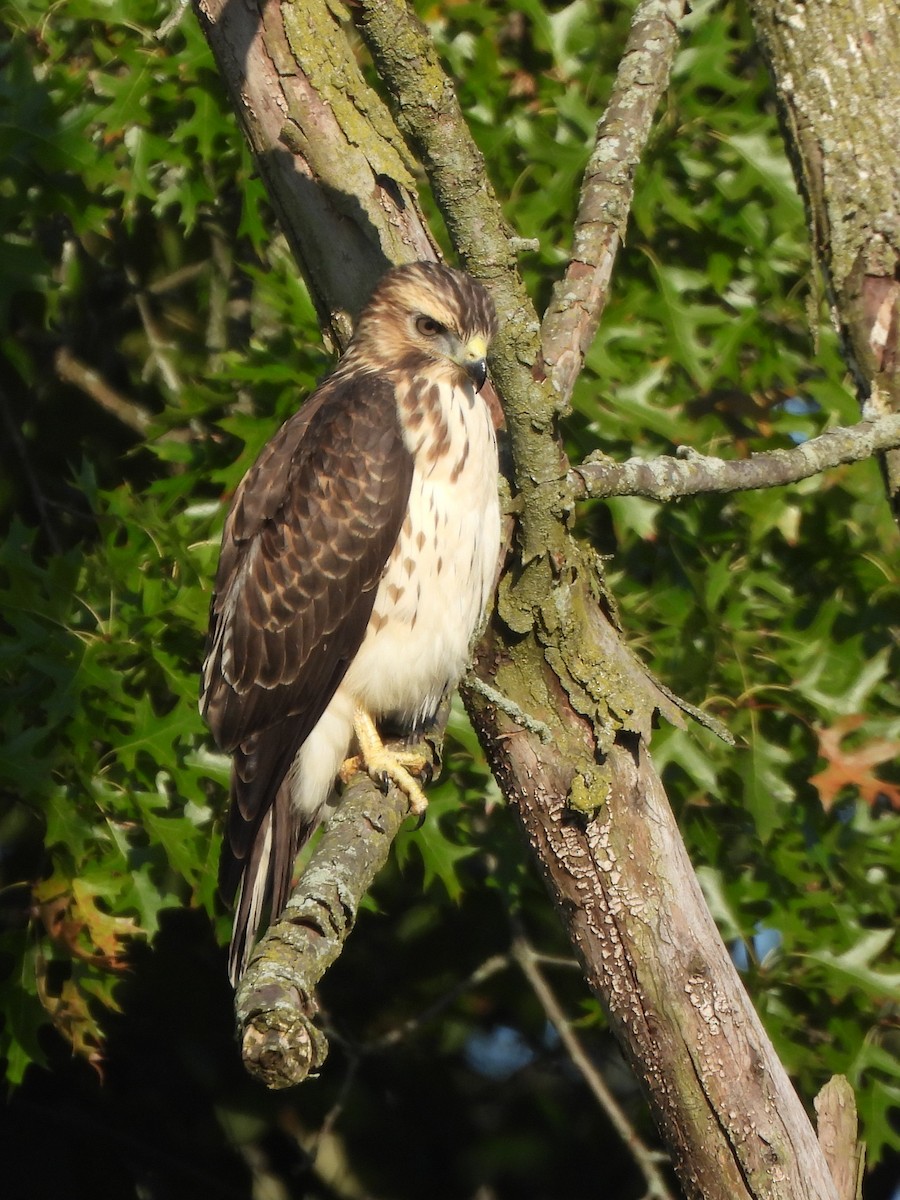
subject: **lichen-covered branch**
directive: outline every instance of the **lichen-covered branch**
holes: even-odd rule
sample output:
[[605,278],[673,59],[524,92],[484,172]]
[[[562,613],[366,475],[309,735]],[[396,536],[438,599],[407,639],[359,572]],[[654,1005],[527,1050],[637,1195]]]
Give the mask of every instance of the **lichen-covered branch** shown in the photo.
[[314,991],[328,967],[337,959],[354,924],[361,900],[386,861],[392,842],[408,812],[408,799],[394,787],[384,796],[366,775],[358,774],[347,787],[281,917],[269,927],[238,987],[235,1004],[245,1067],[271,1089],[297,1085],[320,1068],[327,1054],[327,1041],[314,1022],[318,1009]]
[[702,455],[687,447],[679,447],[678,457],[662,456],[648,460],[635,458],[619,463],[605,457],[590,459],[572,470],[571,477],[577,499],[619,496],[637,496],[664,501],[706,493],[724,493],[781,486],[797,482],[839,465],[862,461],[880,453],[900,446],[900,413],[848,427],[838,427],[791,448],[753,454],[748,459],[726,460]]
[[[590,724],[557,702],[552,747],[524,730],[514,730],[504,716],[485,706],[477,715],[496,775],[538,852],[539,864],[592,988],[603,997],[620,1044],[651,1099],[654,1114],[687,1196],[701,1200],[838,1200],[835,1188],[812,1130],[716,932],[641,737],[620,731],[607,752],[612,767],[605,802],[574,812],[570,796],[599,798],[599,764],[590,751],[593,735]],[[537,691],[555,686],[547,672],[530,684]],[[504,662],[500,668],[508,689],[513,689],[514,667]],[[481,658],[490,662],[498,648],[487,644]]]
[[642,0],[635,13],[609,104],[598,126],[596,144],[586,167],[574,229],[571,258],[564,276],[556,284],[542,324],[543,359],[560,406],[567,406],[605,307],[613,267],[624,233],[633,197],[634,175],[650,133],[656,108],[667,85],[677,46],[677,26],[687,5],[681,0]]

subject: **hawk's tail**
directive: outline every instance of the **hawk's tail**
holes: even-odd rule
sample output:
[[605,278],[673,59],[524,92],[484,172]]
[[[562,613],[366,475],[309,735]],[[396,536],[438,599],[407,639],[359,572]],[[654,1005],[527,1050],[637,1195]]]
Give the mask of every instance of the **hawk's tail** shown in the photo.
[[262,930],[282,913],[290,894],[294,863],[299,850],[314,830],[316,823],[300,821],[291,802],[289,778],[285,778],[277,790],[274,802],[259,825],[247,859],[242,864],[234,863],[240,870],[239,889],[228,960],[229,975],[232,985],[236,987],[247,966],[253,948]]

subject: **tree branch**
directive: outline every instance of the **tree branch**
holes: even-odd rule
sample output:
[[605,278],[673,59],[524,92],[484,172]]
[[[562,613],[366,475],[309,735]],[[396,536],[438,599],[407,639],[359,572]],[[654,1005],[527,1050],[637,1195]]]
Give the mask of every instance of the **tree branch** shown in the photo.
[[[592,987],[609,1009],[614,1029],[645,1088],[683,1184],[692,1199],[834,1200],[834,1188],[809,1122],[745,994],[706,908],[645,745],[654,713],[667,703],[630,656],[606,611],[602,579],[567,527],[571,505],[567,464],[556,439],[557,402],[547,381],[541,381],[538,323],[515,269],[514,255],[453,95],[423,28],[398,0],[359,0],[362,23],[378,70],[397,104],[398,117],[423,160],[464,264],[490,284],[502,321],[492,372],[504,397],[518,489],[518,554],[501,582],[492,638],[480,646],[478,671],[522,709],[550,727],[554,738],[546,744],[473,692],[468,701],[495,773],[523,823]],[[335,955],[391,837],[386,829],[377,855],[367,849],[374,825],[364,809],[356,813],[356,833],[340,846],[350,865],[318,859],[250,967],[238,998],[246,1054],[273,1087],[295,1081],[321,1062],[309,990]],[[254,92],[231,51],[232,90],[239,110],[271,102],[266,87]],[[281,5],[265,0],[260,9],[228,3],[228,11],[294,14],[313,5]],[[338,827],[354,819],[354,784],[333,817]],[[351,244],[336,231],[322,253],[339,261]],[[333,176],[342,171],[338,143],[328,144]],[[279,95],[290,65],[282,54],[279,77],[272,82]],[[334,89],[332,67],[318,81],[325,94]],[[290,45],[294,57],[311,51],[296,38]],[[390,796],[375,829],[385,830]],[[223,0],[195,0],[207,12]],[[308,955],[311,970],[290,960]],[[346,181],[345,192],[356,195],[356,182]],[[318,95],[306,103],[329,108]],[[327,285],[336,266],[324,267]]]
[[621,464],[606,458],[590,459],[570,472],[570,478],[577,499],[619,496],[637,496],[664,501],[705,493],[725,493],[782,486],[800,481],[839,465],[862,461],[880,453],[900,446],[900,413],[846,427],[837,427],[790,449],[780,449],[751,455],[749,459],[725,460],[701,455],[687,447],[678,447],[677,457],[663,456],[650,460],[632,458]]
[[839,1200],[861,1200],[865,1150],[865,1145],[858,1142],[858,1119],[854,1091],[845,1076],[836,1075],[829,1080],[816,1096],[814,1103],[818,1121],[818,1138],[835,1181]]
[[[900,73],[896,68],[897,47],[900,42],[900,10],[894,0],[834,4],[827,0],[751,0],[750,6],[762,51],[768,60],[785,125],[789,133],[788,146],[799,188],[807,201],[813,249],[824,274],[833,323],[842,337],[845,356],[854,372],[867,417],[900,411],[900,169],[899,157],[885,148],[893,147],[900,118]],[[900,522],[900,450],[890,450],[882,459],[888,494]]]
[[353,927],[361,900],[386,861],[392,842],[408,812],[408,799],[394,787],[384,797],[367,776],[359,772],[347,787],[280,918],[271,925],[254,954],[238,988],[235,1006],[246,1069],[273,1090],[298,1084],[321,1067],[328,1051],[327,1039],[313,1022],[318,1010],[314,991],[328,967],[338,958]]
[[[490,287],[500,317],[500,328],[492,346],[491,373],[503,397],[514,463],[515,485],[522,498],[519,531],[525,563],[547,556],[554,533],[547,513],[558,514],[566,502],[564,482],[568,465],[554,435],[558,413],[550,390],[536,380],[540,355],[538,317],[517,268],[515,246],[511,244],[510,231],[487,176],[483,156],[475,144],[450,81],[442,67],[432,40],[405,0],[359,0],[354,9],[376,67],[389,92],[398,123],[424,164],[434,196],[464,267]],[[557,534],[563,529],[557,516]]]
[[650,1149],[641,1139],[601,1075],[589,1058],[540,968],[540,957],[529,944],[521,930],[517,930],[513,937],[512,954],[557,1033],[564,1048],[599,1105],[634,1158],[647,1184],[646,1200],[674,1200],[674,1196],[657,1164],[666,1158]]
[[152,414],[140,404],[127,398],[111,386],[98,372],[75,357],[67,347],[59,346],[54,354],[54,365],[57,375],[62,381],[77,387],[108,413],[138,434],[146,435],[152,422]]
[[[491,669],[515,698],[526,694],[528,710],[546,715],[555,736],[549,746],[470,693],[473,718],[498,781],[521,820],[591,988],[601,998],[623,1051],[643,1086],[685,1193],[694,1200],[837,1200],[835,1188],[805,1113],[738,977],[707,908],[663,790],[647,751],[637,701],[629,717],[601,717],[581,688],[591,686],[591,662],[614,693],[619,680],[625,688],[618,700],[608,694],[605,703],[627,705],[628,695],[602,613],[579,591],[587,582],[559,589],[553,615],[559,623],[544,651],[503,648],[501,628],[479,648],[478,667]],[[584,623],[566,618],[566,610],[582,615]]]
[[437,257],[436,246],[420,216],[414,173],[415,166],[382,101],[367,84],[342,29],[338,13],[323,0],[287,5],[268,0],[253,5],[225,0],[194,0],[195,9],[219,66],[283,231],[307,281],[325,337],[335,346],[344,348],[352,330],[352,321],[386,267],[399,262]]
[[635,13],[609,104],[598,126],[596,144],[586,167],[575,225],[571,259],[565,274],[556,284],[542,324],[543,358],[561,408],[567,406],[606,303],[614,262],[623,238],[632,202],[635,171],[649,136],[655,111],[668,82],[677,46],[677,26],[687,5],[681,0],[642,0]]

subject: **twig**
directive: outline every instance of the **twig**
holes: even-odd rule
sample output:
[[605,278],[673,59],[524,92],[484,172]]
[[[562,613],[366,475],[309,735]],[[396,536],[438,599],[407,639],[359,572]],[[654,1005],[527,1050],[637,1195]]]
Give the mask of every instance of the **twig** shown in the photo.
[[187,264],[172,271],[166,275],[147,284],[145,289],[149,295],[160,296],[181,288],[191,283],[198,277],[208,270],[208,264],[202,261]]
[[546,723],[526,712],[517,704],[497,689],[483,680],[473,671],[469,671],[464,679],[462,687],[472,689],[498,708],[520,726],[537,735],[545,744],[553,740],[552,732]]
[[705,493],[724,493],[781,486],[798,482],[836,466],[865,460],[880,452],[900,446],[900,413],[846,427],[837,427],[790,449],[779,449],[752,455],[749,459],[725,460],[701,455],[686,447],[678,447],[678,457],[662,456],[648,461],[634,458],[620,464],[606,458],[589,461],[571,470],[570,479],[576,499],[622,496],[639,496],[664,501]]
[[360,1064],[360,1055],[345,1046],[347,1057],[347,1067],[340,1085],[336,1098],[306,1147],[298,1136],[297,1140],[314,1165],[321,1148],[332,1134],[343,1112],[353,1087]]
[[150,349],[149,364],[157,370],[166,388],[173,394],[178,395],[182,390],[182,382],[177,370],[172,361],[169,351],[169,346],[161,335],[147,299],[147,295],[140,282],[136,273],[130,268],[126,268],[125,273],[128,282],[132,288],[136,304]]
[[23,473],[49,544],[54,553],[61,554],[63,549],[49,510],[49,502],[42,490],[38,477],[31,464],[31,458],[28,448],[4,391],[0,389],[0,412],[8,440],[14,450]]
[[491,977],[510,966],[511,958],[506,954],[500,954],[489,957],[464,979],[452,987],[425,1010],[374,1040],[365,1044],[361,1049],[361,1053],[379,1052],[389,1048],[415,1033],[468,991],[479,986]]
[[588,1056],[538,965],[542,958],[531,947],[520,928],[514,923],[512,954],[542,1006],[547,1017],[556,1030],[568,1055],[613,1126],[632,1154],[643,1174],[647,1185],[646,1200],[675,1200],[675,1196],[668,1186],[657,1164],[668,1159],[650,1148],[642,1141],[623,1110]]
[[137,433],[145,435],[152,421],[152,414],[140,404],[128,399],[106,382],[99,373],[75,357],[67,347],[59,346],[54,357],[54,366],[59,379],[79,388],[106,411]]
[[643,0],[636,11],[607,110],[599,123],[596,143],[585,172],[575,225],[571,260],[563,278],[556,285],[542,325],[543,357],[561,408],[567,405],[605,306],[614,261],[622,241],[633,196],[634,173],[650,133],[653,116],[667,85],[677,45],[676,25],[685,11],[684,0]]
[[156,31],[155,35],[157,39],[161,41],[166,39],[178,26],[184,17],[190,5],[190,0],[175,0],[172,11],[169,15],[160,25]]

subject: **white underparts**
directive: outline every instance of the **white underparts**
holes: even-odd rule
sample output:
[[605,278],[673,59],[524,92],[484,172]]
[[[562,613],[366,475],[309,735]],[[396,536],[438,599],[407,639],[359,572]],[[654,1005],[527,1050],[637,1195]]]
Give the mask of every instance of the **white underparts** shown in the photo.
[[358,706],[378,721],[388,717],[408,727],[435,712],[447,690],[455,687],[467,666],[471,642],[487,605],[495,573],[500,543],[496,440],[489,413],[469,385],[455,388],[444,378],[431,388],[425,420],[419,420],[406,441],[415,458],[408,514],[380,583],[366,636],[335,696],[297,755],[291,774],[292,802],[306,820],[315,820],[331,796],[340,765],[352,750],[354,711]]

